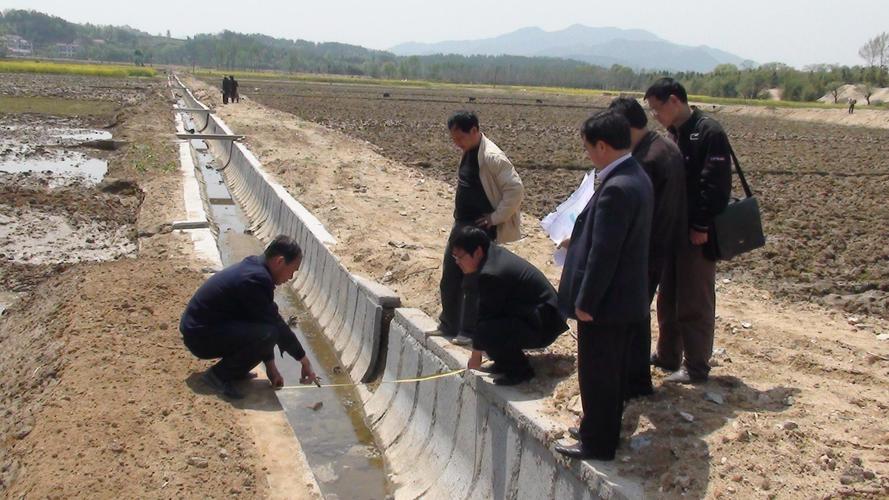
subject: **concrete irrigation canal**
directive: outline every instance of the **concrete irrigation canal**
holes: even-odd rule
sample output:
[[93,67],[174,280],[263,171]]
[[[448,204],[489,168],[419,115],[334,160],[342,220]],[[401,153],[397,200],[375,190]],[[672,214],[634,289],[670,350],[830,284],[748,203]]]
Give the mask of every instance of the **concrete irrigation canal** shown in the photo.
[[[328,498],[535,498],[638,498],[644,495],[638,484],[619,478],[611,465],[566,461],[556,456],[552,440],[562,431],[544,414],[541,402],[512,388],[495,387],[485,375],[466,372],[419,381],[414,380],[457,371],[466,366],[468,353],[436,336],[436,322],[420,310],[400,307],[401,299],[389,288],[349,272],[336,256],[336,240],[315,217],[264,171],[262,165],[233,131],[174,76],[170,79],[182,148],[183,169],[193,171],[201,189],[185,187],[189,218],[174,225],[190,232],[198,250],[218,253],[223,266],[260,251],[264,242],[281,233],[295,238],[305,252],[301,269],[289,287],[276,296],[280,309],[308,344],[311,358],[325,383],[339,385],[334,388],[286,388],[275,393],[305,453],[323,495]],[[286,380],[298,380],[298,364],[288,358],[281,367]]]

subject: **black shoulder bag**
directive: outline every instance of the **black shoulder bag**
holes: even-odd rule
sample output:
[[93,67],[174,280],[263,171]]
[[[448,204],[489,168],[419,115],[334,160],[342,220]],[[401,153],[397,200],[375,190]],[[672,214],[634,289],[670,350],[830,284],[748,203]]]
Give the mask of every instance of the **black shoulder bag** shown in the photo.
[[745,198],[741,199],[732,198],[723,212],[716,216],[710,228],[707,249],[714,260],[729,260],[737,256],[764,246],[766,241],[761,222],[761,215],[757,200],[745,178],[740,165],[734,152],[730,147],[730,154],[745,194]]

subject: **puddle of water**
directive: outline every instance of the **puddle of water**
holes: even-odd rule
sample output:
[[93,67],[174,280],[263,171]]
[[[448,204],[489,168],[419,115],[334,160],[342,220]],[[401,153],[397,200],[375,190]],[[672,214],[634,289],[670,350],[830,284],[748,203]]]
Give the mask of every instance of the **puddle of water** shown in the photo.
[[[325,496],[358,500],[387,498],[389,491],[384,460],[371,432],[366,425],[360,397],[353,387],[329,389],[310,389],[277,392],[278,398]],[[227,266],[239,261],[247,256],[261,253],[263,246],[254,236],[243,233],[247,226],[247,218],[238,205],[229,201],[231,196],[222,180],[221,173],[206,166],[214,166],[212,155],[202,148],[194,148],[197,164],[203,180],[202,187],[206,200],[212,201],[207,208],[211,224],[217,234],[217,241],[223,264]],[[334,367],[340,367],[338,356],[296,295],[289,287],[281,287],[276,292],[276,301],[283,317],[299,317],[297,334],[306,347],[314,368],[325,383],[350,383],[348,375],[342,372],[334,374]],[[275,359],[287,385],[298,383],[301,365],[289,356]]]
[[48,146],[70,146],[77,145],[83,142],[98,140],[111,140],[112,134],[107,131],[81,128],[65,127],[40,127],[17,125],[9,125],[3,128],[11,132],[20,132],[20,135],[27,135],[32,143]]
[[108,168],[107,161],[96,158],[92,158],[82,153],[69,151],[66,155],[55,153],[49,158],[24,158],[19,160],[5,159],[0,159],[0,172],[9,173],[21,173],[25,172],[40,173],[62,178],[77,178],[89,184],[96,184],[104,178]]
[[58,139],[62,144],[69,145],[73,143],[77,144],[83,142],[101,140],[110,140],[112,136],[111,132],[88,129],[79,129],[60,128],[49,130],[50,136]]
[[[63,148],[79,145],[87,141],[110,140],[113,134],[106,131],[77,128],[51,127],[41,128],[12,125],[4,128],[12,133],[8,134],[12,139],[0,140],[0,172],[11,173],[31,172],[37,174],[43,174],[67,180],[74,179],[90,184],[95,184],[101,181],[107,172],[108,166],[106,160],[89,156],[84,153]],[[50,183],[54,186],[61,183]]]

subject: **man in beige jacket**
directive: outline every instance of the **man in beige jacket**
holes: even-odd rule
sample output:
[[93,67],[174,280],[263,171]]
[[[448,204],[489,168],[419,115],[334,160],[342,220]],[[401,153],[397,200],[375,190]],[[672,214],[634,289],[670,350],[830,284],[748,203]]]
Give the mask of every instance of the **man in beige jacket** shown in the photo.
[[463,324],[474,325],[478,299],[471,279],[465,280],[452,255],[451,241],[462,228],[472,225],[484,229],[496,243],[504,243],[518,240],[521,236],[521,222],[519,208],[525,192],[520,177],[506,155],[489,139],[480,132],[478,118],[473,112],[460,111],[450,117],[447,124],[453,142],[463,153],[459,167],[455,198],[454,224],[444,254],[440,286],[442,309],[440,319],[440,329],[443,335],[453,337],[456,344],[467,345],[471,340],[472,332],[463,329]]

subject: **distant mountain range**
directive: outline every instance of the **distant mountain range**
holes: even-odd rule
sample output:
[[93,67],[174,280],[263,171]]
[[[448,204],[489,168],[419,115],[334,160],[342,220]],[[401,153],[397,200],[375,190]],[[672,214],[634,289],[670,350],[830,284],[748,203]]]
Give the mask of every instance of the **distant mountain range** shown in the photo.
[[545,56],[571,59],[605,67],[617,64],[636,69],[709,72],[719,64],[728,63],[738,65],[755,63],[733,54],[706,46],[689,46],[672,43],[644,30],[607,27],[591,27],[577,24],[560,31],[548,32],[536,27],[523,28],[497,37],[476,40],[446,41],[435,43],[403,43],[391,48],[392,53],[403,56],[439,54]]

